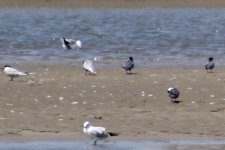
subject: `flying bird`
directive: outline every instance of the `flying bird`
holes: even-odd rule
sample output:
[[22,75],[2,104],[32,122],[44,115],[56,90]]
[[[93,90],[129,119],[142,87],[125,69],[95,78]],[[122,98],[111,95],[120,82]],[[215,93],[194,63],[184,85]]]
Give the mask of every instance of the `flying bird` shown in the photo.
[[129,57],[129,58],[125,63],[122,68],[126,71],[127,75],[128,73],[129,70],[129,74],[132,74],[131,71],[134,67],[133,57]]
[[109,136],[110,138],[110,135],[106,130],[104,127],[98,127],[92,126],[87,120],[85,123],[84,121],[83,128],[83,132],[90,138],[94,140],[94,143],[92,144],[96,145],[97,143],[97,141],[103,140],[108,138]]
[[175,88],[169,87],[171,88],[168,88],[167,92],[168,92],[170,99],[171,97],[171,102],[175,102],[175,103],[179,101],[175,100],[178,98],[180,93],[179,92],[177,88]]
[[69,49],[67,50],[71,49],[75,48],[74,47],[78,49],[78,51],[81,47],[82,49],[82,42],[79,40],[75,41],[74,39],[70,39],[63,37],[61,38],[60,39],[61,43],[63,48],[65,49]]
[[208,70],[211,70],[212,73],[212,69],[213,70],[215,66],[214,59],[213,57],[209,57],[208,59],[208,63],[205,65],[205,69],[206,69],[208,73]]
[[25,76],[29,75],[29,73],[20,71],[14,68],[13,68],[9,65],[5,65],[4,68],[4,72],[7,76],[11,77],[10,81],[14,81],[13,80],[14,77]]
[[85,70],[85,74],[88,73],[92,73],[90,74],[96,75],[97,73],[95,69],[95,67],[92,61],[87,59],[88,60],[83,61],[83,69]]

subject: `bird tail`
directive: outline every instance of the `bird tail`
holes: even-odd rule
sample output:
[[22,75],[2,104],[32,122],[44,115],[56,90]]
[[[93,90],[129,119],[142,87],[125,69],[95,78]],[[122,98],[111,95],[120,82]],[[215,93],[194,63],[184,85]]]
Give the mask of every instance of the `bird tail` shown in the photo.
[[113,132],[109,132],[107,133],[111,136],[118,136],[120,134],[118,133]]
[[126,67],[124,66],[122,67],[120,67],[126,70]]

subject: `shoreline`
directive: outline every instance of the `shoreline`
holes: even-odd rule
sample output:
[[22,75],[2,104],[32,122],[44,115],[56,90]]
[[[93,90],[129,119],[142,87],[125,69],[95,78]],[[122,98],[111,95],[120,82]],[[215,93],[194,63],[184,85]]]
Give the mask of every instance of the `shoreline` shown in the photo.
[[[134,69],[134,75],[126,75],[123,69],[99,68],[97,71],[97,76],[92,76],[84,75],[84,71],[81,67],[56,64],[39,63],[31,62],[33,63],[17,64],[12,66],[20,70],[36,73],[32,76],[15,78],[15,81],[9,81],[9,77],[5,76],[1,70],[2,77],[0,86],[0,90],[2,97],[0,101],[0,117],[1,121],[0,126],[0,140],[37,140],[42,139],[51,140],[89,140],[82,132],[83,122],[90,121],[93,125],[106,127],[111,132],[119,133],[119,137],[113,137],[113,139],[162,139],[166,138],[170,139],[177,138],[206,138],[223,139],[225,135],[223,124],[225,123],[224,110],[225,112],[225,88],[224,84],[225,80],[224,76],[225,72],[224,68],[216,68],[214,73],[207,73],[203,68],[193,69],[179,68],[181,69]],[[181,93],[180,99],[181,103],[177,104],[171,103],[167,93],[167,88],[173,86],[178,87]],[[193,128],[189,127],[196,126]]]
[[108,0],[107,2],[103,0],[91,0],[93,1],[85,0],[81,0],[83,1],[77,0],[38,0],[34,1],[24,0],[2,0],[0,3],[0,8],[9,7],[16,7],[23,8],[27,7],[36,8],[44,7],[55,8],[225,8],[225,2],[222,0],[217,0],[213,1],[207,0],[196,0],[198,1],[190,0],[181,1],[179,0],[170,0],[172,1],[165,0],[141,0],[141,2],[136,0]]

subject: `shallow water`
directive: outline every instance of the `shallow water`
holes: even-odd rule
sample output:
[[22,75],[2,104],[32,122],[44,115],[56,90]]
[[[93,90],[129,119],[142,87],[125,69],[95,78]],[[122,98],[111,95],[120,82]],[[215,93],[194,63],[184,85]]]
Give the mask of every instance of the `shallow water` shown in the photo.
[[[39,9],[26,9],[6,8],[0,10],[0,59],[2,63],[25,61],[41,60],[52,61],[59,61],[63,63],[80,63],[87,58],[97,60],[99,65],[104,64],[115,66],[120,66],[128,56],[133,56],[137,66],[168,65],[185,65],[192,66],[206,64],[208,56],[214,56],[217,64],[221,65],[225,64],[225,25],[225,9],[49,9],[45,8]],[[63,36],[69,38],[82,40],[83,47],[80,51],[74,50],[67,51],[62,49],[59,38]]]
[[158,141],[118,141],[103,143],[101,143],[96,146],[92,145],[92,143],[85,141],[40,141],[20,142],[0,142],[0,149],[3,150],[213,150],[224,150],[225,148],[225,141],[223,140],[160,140],[162,141],[156,140]]

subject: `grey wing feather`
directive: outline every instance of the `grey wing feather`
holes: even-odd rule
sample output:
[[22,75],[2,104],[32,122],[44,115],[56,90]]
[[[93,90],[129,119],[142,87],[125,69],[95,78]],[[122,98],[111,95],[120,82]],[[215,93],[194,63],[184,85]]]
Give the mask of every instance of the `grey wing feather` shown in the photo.
[[172,89],[174,90],[169,91],[169,94],[171,98],[178,98],[179,96],[179,91],[176,89]]
[[96,136],[98,138],[105,138],[109,136],[109,134],[105,131],[93,131],[90,133],[92,136]]
[[127,60],[123,67],[125,70],[130,70],[134,68],[134,64],[131,60]]
[[213,63],[209,62],[205,67],[205,69],[213,69],[215,67],[215,63]]

